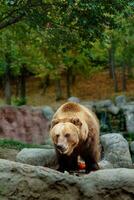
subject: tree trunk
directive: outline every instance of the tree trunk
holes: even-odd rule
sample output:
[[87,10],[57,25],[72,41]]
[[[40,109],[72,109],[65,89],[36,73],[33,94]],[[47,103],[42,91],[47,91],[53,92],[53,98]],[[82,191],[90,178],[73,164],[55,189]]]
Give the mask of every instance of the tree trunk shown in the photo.
[[16,86],[15,91],[16,89],[15,94],[16,98],[20,97],[19,96],[19,91],[20,85],[19,87],[20,81],[20,80],[19,76],[17,76],[16,80],[16,84],[15,82]]
[[70,66],[67,70],[66,75],[66,87],[67,97],[68,99],[71,95],[71,91],[72,79],[72,70]]
[[60,79],[56,79],[55,82],[56,96],[56,101],[63,99],[62,98],[62,93],[61,84],[61,80]]
[[109,48],[108,51],[108,59],[109,73],[109,77],[113,79],[112,69],[111,62],[111,48]]
[[24,64],[21,69],[20,82],[20,99],[22,100],[22,104],[25,104],[26,102],[26,68]]
[[44,79],[43,82],[42,86],[42,90],[41,94],[45,94],[47,89],[50,84],[50,78],[49,74],[47,74]]
[[122,91],[126,91],[126,65],[123,61],[122,68]]
[[133,78],[134,76],[133,69],[132,71],[132,66],[131,62],[129,63],[128,63],[126,67],[127,71],[128,77]]
[[5,74],[5,78],[4,76],[5,80],[5,90],[4,88],[5,94],[5,100],[6,104],[11,105],[11,81],[10,66],[11,63],[10,56],[7,52],[6,57],[6,61]]
[[111,43],[111,48],[109,49],[110,55],[110,67],[111,65],[110,69],[111,67],[111,72],[114,83],[114,91],[117,92],[118,92],[118,84],[115,70],[115,49]]

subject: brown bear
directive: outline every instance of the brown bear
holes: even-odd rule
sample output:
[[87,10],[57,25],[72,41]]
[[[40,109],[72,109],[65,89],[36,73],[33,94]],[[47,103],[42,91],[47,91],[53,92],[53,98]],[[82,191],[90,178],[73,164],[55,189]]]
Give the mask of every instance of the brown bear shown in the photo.
[[72,102],[68,102],[64,104],[56,111],[56,112],[53,117],[51,124],[50,133],[50,137],[51,135],[56,150],[59,166],[59,171],[64,172],[65,170],[67,171],[71,171],[78,170],[78,156],[79,156],[85,161],[86,169],[86,173],[89,173],[90,171],[99,169],[98,163],[100,155],[99,140],[99,124],[98,120],[96,116],[92,111],[81,105],[77,103]]

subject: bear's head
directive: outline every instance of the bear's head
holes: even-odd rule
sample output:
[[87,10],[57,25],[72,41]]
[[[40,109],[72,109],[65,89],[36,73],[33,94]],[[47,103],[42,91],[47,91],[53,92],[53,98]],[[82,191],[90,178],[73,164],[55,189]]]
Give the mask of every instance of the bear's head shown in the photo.
[[50,136],[52,137],[53,143],[54,143],[57,150],[62,154],[70,155],[73,152],[74,148],[78,145],[80,138],[81,128],[82,124],[80,120],[78,119],[71,119],[68,121],[64,120],[54,119],[51,124]]

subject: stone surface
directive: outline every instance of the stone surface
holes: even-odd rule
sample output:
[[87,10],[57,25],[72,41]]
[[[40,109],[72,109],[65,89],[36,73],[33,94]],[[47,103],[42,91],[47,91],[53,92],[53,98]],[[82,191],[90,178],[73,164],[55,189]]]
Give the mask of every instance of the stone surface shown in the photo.
[[117,115],[118,114],[120,110],[119,107],[118,107],[113,104],[114,105],[112,105],[107,108],[108,112],[112,113],[113,115]]
[[12,106],[1,106],[0,109],[0,138],[5,138],[18,140],[23,141],[28,143],[32,143],[39,144],[44,143],[45,140],[48,134],[49,124],[50,123],[49,120],[44,117],[41,109],[37,109],[27,106],[16,107]]
[[55,150],[53,149],[48,149],[32,148],[25,148],[23,149],[18,153],[16,157],[16,161],[19,162],[32,165],[38,166],[42,166],[54,168],[57,166],[57,162]]
[[81,104],[89,109],[94,110],[95,102],[91,101],[82,101]]
[[104,152],[104,159],[109,162],[113,165],[113,168],[124,167],[130,168],[132,167],[132,163],[131,156],[129,150],[129,148],[127,140],[120,134],[113,133],[111,134],[106,134],[101,136],[101,142]]
[[24,164],[9,161],[5,160],[0,160],[0,199],[3,200],[64,200],[79,200],[81,199],[86,200],[90,199],[95,200],[113,200],[111,199],[118,200],[132,200],[134,196],[134,169],[114,169],[100,170],[81,177],[73,176],[66,173],[61,173],[51,169],[37,166],[32,166]]
[[108,161],[104,159],[100,161],[99,164],[100,169],[112,169],[113,167],[113,165]]
[[68,99],[69,102],[73,102],[80,103],[80,99],[77,97],[73,97],[73,96],[69,98]]
[[126,127],[128,132],[132,133],[133,132],[134,134],[134,105],[132,104],[128,104],[124,106],[123,106],[122,110],[123,109],[126,120]]
[[126,103],[126,96],[124,95],[120,95],[122,96],[118,96],[115,98],[115,102],[116,106],[120,107],[120,108],[124,106]]
[[52,108],[49,106],[44,106],[46,107],[42,108],[42,112],[45,118],[48,118],[46,119],[51,120],[53,116],[54,112]]
[[106,100],[97,101],[96,104],[95,102],[96,110],[99,110],[103,108],[107,108],[113,105],[113,102],[111,100],[108,99]]
[[[123,167],[127,167],[131,168],[132,167],[132,163],[131,156],[129,151],[128,142],[124,139],[122,135],[118,134],[107,134],[101,136],[101,141],[103,152],[103,156],[102,160],[99,163],[100,168],[103,169],[112,168]],[[53,168],[57,168],[58,164],[55,151],[50,139],[48,139],[43,147],[43,149],[37,148],[27,148],[23,149],[17,154],[16,161],[19,162],[33,165],[40,166],[44,166]],[[133,148],[133,144],[131,144],[132,147],[130,148]]]
[[16,149],[6,148],[0,147],[0,159],[5,159],[15,161],[16,159],[16,157],[19,152],[20,151]]
[[130,149],[133,154],[134,154],[134,142],[133,140],[130,144]]

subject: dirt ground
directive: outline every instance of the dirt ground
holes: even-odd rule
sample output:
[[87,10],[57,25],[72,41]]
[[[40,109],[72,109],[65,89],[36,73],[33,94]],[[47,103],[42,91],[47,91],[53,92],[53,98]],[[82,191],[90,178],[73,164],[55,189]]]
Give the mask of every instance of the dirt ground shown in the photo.
[[[71,88],[71,96],[75,96],[80,98],[82,100],[88,100],[109,99],[114,99],[116,96],[124,94],[129,97],[133,99],[134,83],[134,78],[127,78],[127,88],[126,92],[122,92],[122,76],[120,72],[117,73],[119,90],[116,94],[114,91],[114,86],[113,81],[109,76],[109,72],[105,70],[103,71],[97,72],[94,74],[88,77],[84,77],[79,75],[77,76],[75,81]],[[28,105],[39,106],[49,105],[55,108],[67,100],[65,78],[63,78],[61,82],[62,92],[62,98],[63,99],[58,102],[55,101],[55,83],[51,79],[49,87],[47,88],[45,92],[44,93],[43,87],[41,83],[43,83],[43,79],[42,79],[38,77],[30,77],[28,78],[27,79],[27,88],[26,92],[27,96],[27,103]],[[0,91],[0,104],[4,104],[4,92],[1,88]],[[15,95],[16,93],[16,87],[15,82],[12,86],[12,94]]]
[[6,148],[0,147],[0,159],[5,159],[13,161],[15,161],[16,157],[17,153],[18,155],[19,150]]

